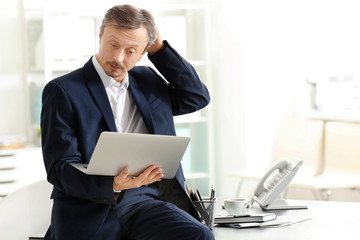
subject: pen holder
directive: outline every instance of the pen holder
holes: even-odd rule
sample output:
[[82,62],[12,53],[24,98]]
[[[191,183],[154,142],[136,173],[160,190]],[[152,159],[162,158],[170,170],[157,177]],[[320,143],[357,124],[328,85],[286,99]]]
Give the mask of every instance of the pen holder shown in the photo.
[[205,225],[211,230],[213,229],[214,225],[214,209],[216,200],[215,199],[209,200],[211,199],[204,199],[201,201],[193,201],[194,204],[200,218],[200,222]]

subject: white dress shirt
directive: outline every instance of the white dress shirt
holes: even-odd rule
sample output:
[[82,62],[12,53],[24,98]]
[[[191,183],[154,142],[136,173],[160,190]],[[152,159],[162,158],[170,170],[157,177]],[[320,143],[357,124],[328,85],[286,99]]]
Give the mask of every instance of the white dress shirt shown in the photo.
[[103,83],[111,106],[115,122],[116,127],[118,132],[135,133],[148,133],[146,127],[129,90],[129,80],[128,73],[126,73],[125,77],[121,83],[117,82],[111,77],[107,75],[101,66],[98,62],[95,56],[93,56],[92,59],[93,64]]

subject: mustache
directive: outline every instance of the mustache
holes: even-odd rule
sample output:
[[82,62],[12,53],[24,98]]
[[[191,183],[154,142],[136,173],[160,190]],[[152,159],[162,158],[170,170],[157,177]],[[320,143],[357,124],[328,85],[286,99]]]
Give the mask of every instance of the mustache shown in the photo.
[[118,62],[114,61],[109,62],[108,60],[107,64],[109,64],[119,68],[122,70],[126,69],[124,68],[126,67],[122,64]]

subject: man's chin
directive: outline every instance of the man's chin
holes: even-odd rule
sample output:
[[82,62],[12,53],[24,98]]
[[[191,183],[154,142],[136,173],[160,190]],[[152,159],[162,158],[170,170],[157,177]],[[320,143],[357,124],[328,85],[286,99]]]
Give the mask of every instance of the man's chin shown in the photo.
[[125,75],[123,74],[125,73],[119,73],[115,72],[111,71],[113,72],[105,71],[106,74],[110,77],[114,79],[121,78],[121,76]]

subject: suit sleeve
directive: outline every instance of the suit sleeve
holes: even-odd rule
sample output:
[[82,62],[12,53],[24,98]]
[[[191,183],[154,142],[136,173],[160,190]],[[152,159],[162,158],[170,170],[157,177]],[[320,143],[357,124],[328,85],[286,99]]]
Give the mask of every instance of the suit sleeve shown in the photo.
[[90,200],[95,202],[107,204],[115,201],[112,187],[113,177],[93,176],[87,175],[72,167],[69,163],[74,162],[84,162],[80,153],[77,140],[78,129],[76,117],[73,111],[71,102],[61,85],[52,80],[45,88],[43,92],[41,120],[42,142],[43,155],[48,181],[54,185],[53,197],[57,194],[61,194],[61,196],[69,195],[75,197]]
[[165,48],[159,52],[153,55],[148,55],[151,61],[168,82],[170,91],[173,113],[175,115],[181,115],[197,111],[207,106],[210,101],[210,95],[205,85],[201,81],[193,66],[183,58],[164,40]]

